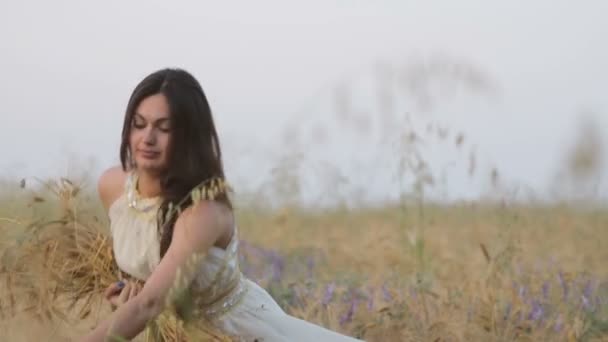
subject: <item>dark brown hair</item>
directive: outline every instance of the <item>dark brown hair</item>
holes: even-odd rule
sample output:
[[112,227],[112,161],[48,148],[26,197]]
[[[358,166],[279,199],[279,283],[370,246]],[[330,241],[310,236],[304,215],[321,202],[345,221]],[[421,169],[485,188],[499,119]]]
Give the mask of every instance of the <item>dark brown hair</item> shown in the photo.
[[[171,131],[168,155],[168,164],[161,177],[161,192],[162,202],[158,212],[157,219],[160,238],[160,253],[163,257],[170,245],[177,214],[164,223],[171,202],[175,206],[186,197],[188,199],[180,206],[182,210],[192,204],[189,194],[196,186],[213,178],[225,179],[220,146],[210,107],[202,88],[197,80],[189,73],[180,69],[163,69],[146,76],[135,88],[128,103],[124,120],[120,150],[120,157],[123,170],[127,171],[133,162],[129,145],[129,139],[136,109],[144,98],[157,94],[164,94],[169,105]],[[221,193],[215,199],[232,209],[232,205],[226,193]]]

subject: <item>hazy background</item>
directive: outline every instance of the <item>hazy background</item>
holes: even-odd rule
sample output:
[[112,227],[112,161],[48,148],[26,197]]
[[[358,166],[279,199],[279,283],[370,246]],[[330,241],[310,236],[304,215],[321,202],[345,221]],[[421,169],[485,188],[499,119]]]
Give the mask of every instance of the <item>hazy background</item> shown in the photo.
[[337,199],[359,202],[396,199],[414,180],[398,167],[408,149],[399,143],[413,130],[425,145],[417,145],[432,171],[435,186],[428,195],[440,199],[473,198],[499,189],[513,193],[528,188],[542,198],[569,197],[577,190],[597,197],[606,193],[608,112],[608,25],[605,19],[608,8],[606,1],[514,1],[510,2],[462,1],[442,5],[420,1],[308,1],[300,4],[275,1],[237,2],[183,1],[109,1],[95,5],[74,1],[5,1],[0,1],[0,177],[55,177],[87,170],[95,178],[103,168],[116,164],[124,110],[131,91],[144,76],[166,66],[185,68],[199,79],[211,103],[222,144],[228,176],[241,193],[263,192],[272,178],[297,179],[290,189],[271,189],[314,203],[328,203]]

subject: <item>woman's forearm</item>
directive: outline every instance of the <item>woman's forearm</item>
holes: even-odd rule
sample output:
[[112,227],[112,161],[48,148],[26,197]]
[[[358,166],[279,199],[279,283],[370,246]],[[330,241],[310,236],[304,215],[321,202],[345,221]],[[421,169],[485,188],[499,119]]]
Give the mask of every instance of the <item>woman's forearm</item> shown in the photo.
[[149,320],[156,316],[156,311],[153,305],[145,305],[140,298],[135,297],[121,306],[107,319],[98,326],[81,341],[86,342],[102,342],[109,341],[113,337],[118,338],[114,341],[120,341],[121,339],[131,340],[144,330]]

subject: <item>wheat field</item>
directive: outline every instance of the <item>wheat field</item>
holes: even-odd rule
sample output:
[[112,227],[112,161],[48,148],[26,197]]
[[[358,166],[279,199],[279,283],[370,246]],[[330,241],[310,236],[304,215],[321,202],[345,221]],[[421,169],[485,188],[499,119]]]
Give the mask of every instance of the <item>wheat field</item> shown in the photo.
[[[599,341],[608,339],[608,250],[604,247],[608,237],[608,211],[564,205],[511,205],[506,203],[472,202],[439,205],[403,202],[399,205],[387,205],[375,208],[309,210],[297,207],[270,209],[239,205],[236,210],[241,237],[241,267],[245,274],[268,290],[284,309],[291,314],[341,332],[370,341]],[[76,307],[63,318],[51,309],[27,309],[32,300],[25,291],[20,297],[7,278],[16,278],[15,270],[33,273],[45,260],[31,257],[17,267],[9,265],[16,245],[44,235],[44,229],[52,224],[74,230],[107,233],[107,220],[95,193],[88,188],[82,189],[66,179],[43,182],[39,186],[4,180],[0,209],[0,226],[2,259],[1,332],[5,341],[66,341],[80,334],[109,312],[109,306],[102,302],[92,305],[86,313]],[[41,288],[47,279],[32,279],[26,286]],[[34,303],[47,303],[44,298],[35,297]]]

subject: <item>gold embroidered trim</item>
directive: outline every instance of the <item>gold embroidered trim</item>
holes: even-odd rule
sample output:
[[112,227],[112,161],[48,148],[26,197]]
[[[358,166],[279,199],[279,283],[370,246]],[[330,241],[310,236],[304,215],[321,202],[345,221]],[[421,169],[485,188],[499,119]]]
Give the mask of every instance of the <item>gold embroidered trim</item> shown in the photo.
[[210,301],[205,301],[210,298],[205,296],[205,292],[210,291],[209,287],[202,291],[193,291],[194,299],[196,308],[195,312],[200,315],[202,315],[208,319],[216,319],[229,312],[239,304],[245,296],[248,290],[247,283],[243,275],[239,272],[238,274],[227,287],[227,290],[214,298]]

